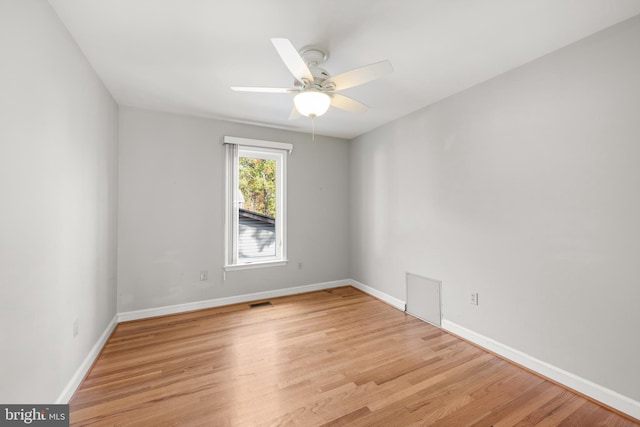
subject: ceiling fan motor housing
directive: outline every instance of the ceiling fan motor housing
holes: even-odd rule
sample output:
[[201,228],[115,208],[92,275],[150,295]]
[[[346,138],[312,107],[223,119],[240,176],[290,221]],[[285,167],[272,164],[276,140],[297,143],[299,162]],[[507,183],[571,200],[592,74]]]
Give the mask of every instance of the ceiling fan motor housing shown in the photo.
[[298,81],[294,79],[294,86],[302,89],[306,89],[312,87],[318,89],[322,89],[327,90],[327,87],[322,86],[322,83],[330,77],[330,74],[324,69],[317,67],[308,67],[314,79],[314,82],[306,82],[306,78],[304,86]]
[[321,84],[327,79],[330,77],[330,74],[325,70],[321,68],[317,67],[310,67],[310,70],[314,78],[314,83],[319,86]]

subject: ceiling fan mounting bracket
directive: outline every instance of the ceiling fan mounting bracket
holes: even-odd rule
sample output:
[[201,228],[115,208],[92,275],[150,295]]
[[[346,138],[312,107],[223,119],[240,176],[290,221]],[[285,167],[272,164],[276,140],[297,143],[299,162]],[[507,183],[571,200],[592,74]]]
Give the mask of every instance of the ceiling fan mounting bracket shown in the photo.
[[328,52],[316,46],[310,45],[301,48],[299,52],[305,63],[310,67],[316,67],[322,64],[327,60],[329,56]]

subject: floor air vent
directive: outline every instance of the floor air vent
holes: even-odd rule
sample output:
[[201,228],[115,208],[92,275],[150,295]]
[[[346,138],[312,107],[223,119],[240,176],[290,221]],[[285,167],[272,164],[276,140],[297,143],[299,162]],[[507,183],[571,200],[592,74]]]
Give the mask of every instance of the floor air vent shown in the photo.
[[265,302],[260,302],[249,304],[249,307],[252,308],[267,306],[272,306],[272,303],[269,301],[263,301]]

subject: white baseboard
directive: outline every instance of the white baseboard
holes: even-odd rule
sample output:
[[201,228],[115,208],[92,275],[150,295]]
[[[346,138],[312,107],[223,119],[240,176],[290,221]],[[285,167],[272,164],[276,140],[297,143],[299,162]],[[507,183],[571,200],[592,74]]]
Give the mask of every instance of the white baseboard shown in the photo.
[[341,280],[275,290],[213,299],[161,307],[124,312],[118,314],[118,322],[122,322],[179,313],[196,310],[222,306],[258,300],[262,299],[279,297],[314,291],[328,289],[342,286],[346,286],[352,283],[348,280]]
[[117,314],[110,322],[107,327],[74,374],[55,402],[57,404],[67,404],[91,367],[111,334],[117,325]]
[[406,305],[405,301],[398,299],[378,290],[373,288],[354,280],[349,280],[350,284],[354,287],[370,295],[379,299],[396,308],[401,311],[405,311]]
[[490,338],[484,336],[443,318],[442,325],[443,329],[451,332],[475,344],[542,375],[567,387],[585,395],[614,409],[618,410],[640,420],[640,403],[616,392],[585,379],[505,345]]

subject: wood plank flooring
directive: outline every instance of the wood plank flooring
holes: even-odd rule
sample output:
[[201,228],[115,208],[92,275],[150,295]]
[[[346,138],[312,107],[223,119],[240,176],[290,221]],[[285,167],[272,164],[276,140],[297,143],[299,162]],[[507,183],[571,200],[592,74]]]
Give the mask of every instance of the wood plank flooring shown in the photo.
[[403,313],[351,287],[271,299],[272,305],[250,308],[248,303],[119,324],[89,374],[81,384],[70,403],[71,425],[166,426],[344,426],[640,426],[625,418],[417,319]]

